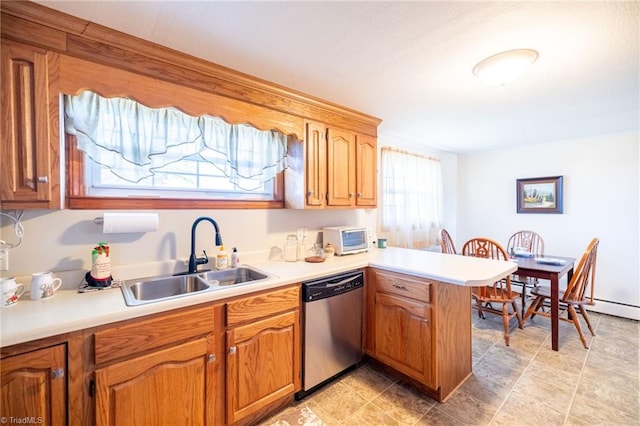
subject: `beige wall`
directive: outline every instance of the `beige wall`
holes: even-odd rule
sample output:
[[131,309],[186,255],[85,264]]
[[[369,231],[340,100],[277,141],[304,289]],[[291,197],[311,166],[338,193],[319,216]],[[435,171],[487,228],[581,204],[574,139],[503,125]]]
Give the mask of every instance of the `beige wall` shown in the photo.
[[[579,258],[592,237],[600,238],[597,266],[596,298],[633,306],[597,304],[595,309],[605,310],[609,313],[640,319],[640,228],[640,171],[639,134],[634,132],[586,138],[464,155],[459,157],[458,205],[456,243],[458,247],[467,239],[478,236],[490,237],[504,244],[512,233],[521,229],[536,230],[545,239],[545,253]],[[516,214],[516,178],[564,175],[564,214]]]
[[[112,250],[112,266],[147,263],[173,259],[188,258],[190,250],[190,233],[192,224],[198,216],[209,216],[215,219],[221,230],[225,247],[229,252],[234,245],[243,253],[260,250],[282,245],[287,233],[295,233],[297,227],[307,227],[311,238],[315,238],[314,232],[325,226],[362,224],[375,230],[375,210],[311,211],[281,210],[214,210],[206,211],[184,210],[159,210],[159,228],[156,232],[125,234],[103,234],[101,226],[94,224],[93,219],[102,215],[103,211],[81,210],[40,211],[26,211],[23,219],[24,237],[20,246],[10,251],[10,270],[0,274],[10,276],[28,275],[33,272],[46,270],[61,271],[90,268],[91,250],[98,242],[104,241],[109,243]],[[210,256],[214,254],[214,232],[211,224],[203,222],[197,227],[197,248],[198,255],[204,248]],[[17,241],[7,219],[2,217],[2,239],[9,242]]]

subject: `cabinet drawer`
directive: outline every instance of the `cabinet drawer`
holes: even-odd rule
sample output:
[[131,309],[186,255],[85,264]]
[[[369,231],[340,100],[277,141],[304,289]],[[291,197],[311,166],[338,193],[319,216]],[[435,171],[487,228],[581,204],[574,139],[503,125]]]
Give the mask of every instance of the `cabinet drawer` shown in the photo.
[[95,343],[95,363],[98,364],[110,361],[162,346],[170,343],[183,341],[190,338],[204,335],[214,331],[214,306],[186,310],[176,313],[161,314],[150,319],[135,320],[100,330],[94,333]]
[[377,291],[393,294],[425,302],[430,302],[430,294],[431,284],[425,280],[408,276],[385,271],[376,270],[374,273],[376,286]]
[[282,312],[289,310],[298,308],[300,303],[300,295],[299,286],[295,286],[251,297],[244,298],[227,303],[227,325],[232,325]]

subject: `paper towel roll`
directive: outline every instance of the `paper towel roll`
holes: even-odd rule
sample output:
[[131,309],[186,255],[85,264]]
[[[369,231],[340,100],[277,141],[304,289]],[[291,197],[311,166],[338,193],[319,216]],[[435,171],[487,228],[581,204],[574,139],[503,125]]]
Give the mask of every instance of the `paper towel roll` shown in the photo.
[[159,218],[157,213],[105,213],[103,215],[103,233],[134,233],[156,231],[158,227]]

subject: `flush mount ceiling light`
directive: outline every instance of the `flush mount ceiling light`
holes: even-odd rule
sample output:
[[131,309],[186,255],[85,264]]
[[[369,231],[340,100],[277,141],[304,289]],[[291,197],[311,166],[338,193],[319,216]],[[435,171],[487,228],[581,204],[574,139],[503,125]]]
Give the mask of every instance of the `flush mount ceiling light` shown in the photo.
[[473,73],[484,82],[489,85],[505,85],[513,81],[525,73],[528,69],[538,58],[538,52],[531,49],[516,49],[499,53],[491,56],[483,60],[473,68]]

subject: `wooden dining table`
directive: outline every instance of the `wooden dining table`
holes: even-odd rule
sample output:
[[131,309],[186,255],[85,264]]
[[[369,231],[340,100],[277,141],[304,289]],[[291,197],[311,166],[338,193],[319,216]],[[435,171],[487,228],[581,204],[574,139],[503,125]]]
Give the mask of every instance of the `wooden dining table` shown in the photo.
[[566,274],[568,283],[571,279],[573,274],[575,258],[558,256],[545,255],[542,259],[551,260],[549,259],[558,260],[558,264],[542,263],[539,257],[515,257],[509,260],[517,262],[518,268],[514,275],[526,276],[550,281],[551,305],[551,322],[552,350],[558,351],[559,317],[559,283],[561,278]]

